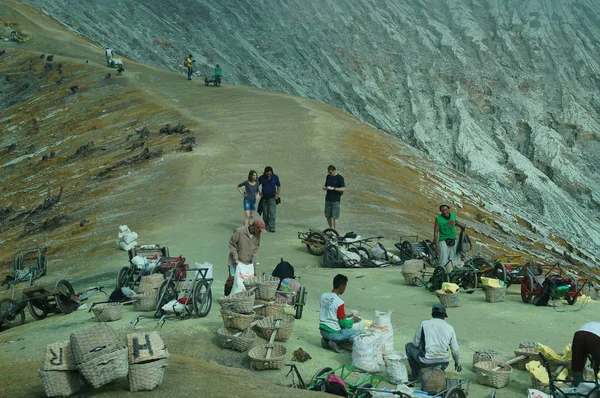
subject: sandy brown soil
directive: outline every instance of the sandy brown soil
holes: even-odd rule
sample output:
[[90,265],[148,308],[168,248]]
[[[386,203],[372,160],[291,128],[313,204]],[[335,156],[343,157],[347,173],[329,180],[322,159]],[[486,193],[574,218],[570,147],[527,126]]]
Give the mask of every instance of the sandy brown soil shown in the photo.
[[[350,353],[337,354],[321,349],[317,327],[319,294],[330,289],[332,277],[338,272],[346,273],[350,280],[345,299],[349,308],[357,308],[364,317],[370,318],[375,310],[392,310],[396,348],[402,351],[420,321],[428,317],[430,307],[438,299],[423,288],[404,286],[399,268],[335,270],[320,268],[320,259],[310,255],[297,239],[296,232],[324,228],[322,186],[327,165],[333,162],[344,177],[349,191],[343,196],[341,230],[388,237],[385,243],[390,249],[401,234],[430,234],[435,209],[442,198],[424,196],[418,184],[436,184],[428,172],[408,167],[415,152],[339,110],[309,100],[247,87],[205,87],[199,78],[189,83],[182,74],[174,74],[126,61],[127,85],[142,93],[144,106],[168,116],[162,123],[177,120],[202,133],[199,145],[191,154],[171,151],[161,161],[123,173],[101,189],[93,203],[97,219],[85,235],[86,251],[71,246],[52,259],[50,273],[37,284],[51,284],[65,276],[79,289],[95,285],[113,286],[116,271],[126,263],[126,254],[113,247],[119,223],[127,224],[140,235],[139,242],[167,244],[173,254],[183,254],[191,263],[207,261],[216,264],[214,298],[219,297],[224,279],[228,237],[243,221],[242,202],[234,187],[253,169],[260,170],[270,164],[282,180],[282,202],[277,215],[277,233],[263,235],[260,270],[270,271],[282,257],[291,262],[309,292],[304,317],[296,322],[293,336],[286,344],[289,356],[300,346],[314,358],[298,367],[307,378],[321,367],[351,363]],[[222,324],[216,305],[205,319],[170,320],[159,330],[171,353],[164,385],[147,396],[156,396],[271,397],[291,395],[292,391],[276,386],[289,384],[283,371],[249,372],[246,355],[217,348],[216,331]],[[596,302],[585,307],[539,308],[521,303],[517,287],[512,287],[505,303],[487,304],[481,291],[463,298],[462,307],[449,310],[449,323],[455,326],[462,352],[464,377],[475,380],[470,368],[472,352],[481,349],[497,349],[508,359],[521,341],[539,341],[560,351],[569,341],[576,327],[597,316]],[[84,310],[70,315],[55,315],[36,322],[27,314],[26,324],[0,333],[0,397],[25,397],[44,396],[36,373],[46,344],[67,339],[72,331],[94,326],[93,315]],[[103,49],[71,34],[31,10],[10,1],[0,7],[0,17],[21,20],[35,38],[23,46],[5,45],[9,51],[52,52],[82,66],[87,58],[102,77]],[[497,397],[523,397],[530,378],[526,372],[514,371],[510,386],[499,391]],[[125,381],[88,392],[84,396],[128,397]],[[123,319],[112,324],[122,336],[132,329],[129,321],[137,314],[129,307]],[[70,235],[67,228],[33,238],[42,242]],[[492,389],[472,383],[470,397],[487,397]],[[464,218],[475,223],[475,207],[465,198]],[[155,320],[141,320],[142,330],[156,330]],[[404,159],[402,165],[393,160],[394,156]],[[12,243],[6,252],[17,252]]]

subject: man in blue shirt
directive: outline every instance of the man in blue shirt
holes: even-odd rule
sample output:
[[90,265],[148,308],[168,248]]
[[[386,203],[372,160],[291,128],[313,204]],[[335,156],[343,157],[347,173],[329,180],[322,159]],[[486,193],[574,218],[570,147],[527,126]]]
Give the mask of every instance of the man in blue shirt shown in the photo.
[[[273,168],[269,166],[265,167],[263,175],[259,177],[258,181],[260,188],[260,193],[262,206],[262,216],[266,226],[266,230],[270,232],[275,232],[276,210],[276,206],[279,201],[280,193],[280,182],[278,176],[273,173]],[[259,209],[261,206],[259,202]]]

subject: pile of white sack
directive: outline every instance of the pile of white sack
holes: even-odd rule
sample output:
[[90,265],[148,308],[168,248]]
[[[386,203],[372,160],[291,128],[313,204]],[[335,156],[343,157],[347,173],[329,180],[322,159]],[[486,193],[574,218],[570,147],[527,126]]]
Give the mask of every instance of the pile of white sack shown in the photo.
[[390,383],[395,384],[404,384],[408,382],[408,373],[405,365],[403,362],[406,358],[405,353],[394,351],[393,328],[391,322],[391,312],[376,311],[375,316],[370,328],[359,334],[354,337],[352,356],[352,364],[356,367],[367,372],[380,372],[385,368]]
[[123,250],[127,251],[138,245],[137,239],[139,235],[135,232],[131,231],[127,225],[120,225],[119,230],[118,238],[116,242],[119,247]]

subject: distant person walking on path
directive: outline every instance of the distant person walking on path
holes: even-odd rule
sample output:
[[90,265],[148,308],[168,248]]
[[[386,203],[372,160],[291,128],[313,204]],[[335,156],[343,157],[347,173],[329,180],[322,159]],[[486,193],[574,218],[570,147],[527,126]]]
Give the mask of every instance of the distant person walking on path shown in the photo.
[[193,56],[190,54],[185,58],[184,63],[184,67],[188,68],[187,69],[187,78],[188,80],[192,80],[193,69],[193,65],[195,61],[193,60]]
[[258,264],[258,252],[260,245],[260,234],[265,231],[265,225],[263,221],[258,219],[249,226],[240,227],[235,230],[229,241],[229,251],[228,266],[229,270],[224,292],[227,297],[231,291],[233,284],[236,268],[239,262],[246,264],[253,264],[256,273],[256,267]]
[[269,166],[265,167],[263,175],[259,177],[258,182],[261,188],[259,208],[259,215],[262,211],[262,217],[265,222],[267,231],[272,232],[276,232],[276,206],[280,201],[280,181],[277,175],[273,173],[273,168]]
[[107,47],[105,51],[105,56],[107,64],[107,66],[111,67],[111,61],[113,57],[113,51],[112,49]]
[[325,214],[329,227],[338,231],[338,220],[340,216],[340,207],[341,197],[345,191],[345,182],[343,176],[337,173],[335,165],[328,165],[328,174],[326,178],[325,184],[322,189],[327,191],[325,199]]
[[252,224],[257,202],[259,184],[258,183],[258,176],[256,170],[250,170],[247,180],[237,185],[237,190],[244,196],[243,203],[245,215],[245,226]]
[[216,64],[215,68],[214,69],[214,73],[215,83],[219,88],[221,84],[221,78],[222,72],[221,68],[219,64]]
[[[456,248],[457,238],[456,229],[457,225],[462,230],[466,229],[464,225],[456,221],[456,214],[450,211],[450,206],[443,204],[439,207],[440,213],[435,219],[434,228],[434,241],[436,252],[438,256],[438,265],[448,268],[447,265],[450,261],[456,261]],[[447,269],[448,273],[453,270]]]

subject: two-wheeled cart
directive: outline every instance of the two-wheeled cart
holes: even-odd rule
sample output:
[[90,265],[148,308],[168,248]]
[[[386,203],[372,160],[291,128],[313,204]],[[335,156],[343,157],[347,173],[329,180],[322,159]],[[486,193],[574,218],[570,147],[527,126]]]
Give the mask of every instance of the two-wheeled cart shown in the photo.
[[551,265],[528,262],[512,278],[509,282],[513,283],[517,281],[521,284],[521,297],[523,302],[530,303],[534,297],[540,297],[543,295],[548,295],[553,299],[565,299],[569,305],[575,304],[583,289],[588,282],[588,278],[574,277],[569,275],[563,267],[558,263]]
[[[144,245],[136,246],[128,251],[129,265],[121,268],[118,272],[116,278],[116,288],[126,287],[132,289],[140,283],[141,277],[162,271],[160,265],[170,260],[168,247],[158,245]],[[134,258],[139,256],[147,260],[149,264],[153,265],[149,268],[136,264]]]
[[311,229],[307,232],[298,232],[298,239],[300,239],[302,244],[306,245],[307,249],[309,253],[318,256],[322,256],[326,245],[328,241],[333,240],[337,241],[340,235],[335,229],[328,228],[321,232]]

